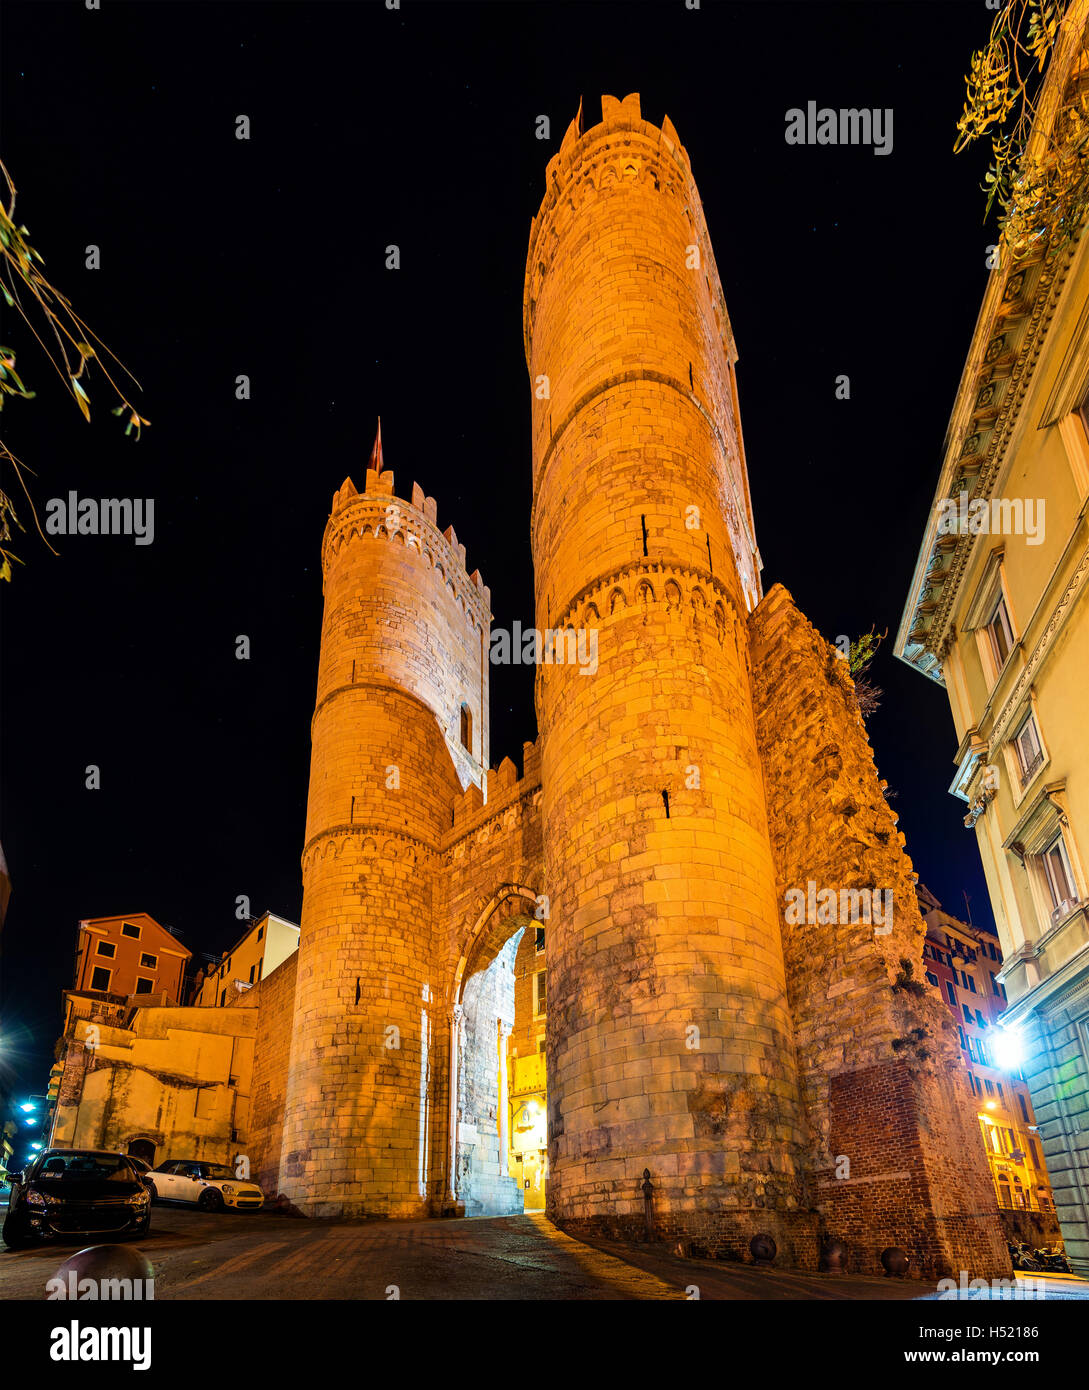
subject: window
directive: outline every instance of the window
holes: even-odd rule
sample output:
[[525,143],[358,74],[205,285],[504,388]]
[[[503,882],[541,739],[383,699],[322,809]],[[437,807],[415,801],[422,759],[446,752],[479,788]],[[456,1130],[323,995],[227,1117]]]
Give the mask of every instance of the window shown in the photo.
[[946,991],[949,1002],[955,1009],[957,1006],[957,999],[955,989],[952,983],[948,981],[946,983]]
[[999,1098],[1004,1100],[1003,1088],[1001,1083],[996,1083],[996,1087],[997,1093]]
[[996,672],[1001,670],[1010,654],[1015,641],[1004,596],[1000,595],[984,626],[990,642],[996,668]]
[[141,928],[137,925],[129,923],[122,923],[121,931],[123,936],[135,939],[139,939],[141,935]]
[[264,934],[264,928],[263,926],[258,930],[257,936],[257,940],[259,943],[262,939]]
[[990,1061],[988,1051],[986,1045],[981,1039],[977,1039],[976,1042],[978,1055],[982,1064],[989,1067],[992,1065]]
[[249,972],[249,983],[253,984],[256,969],[256,965],[251,965]]
[[538,1045],[537,1049],[539,1053],[543,1054],[545,1050],[546,1043],[544,1038],[540,1038],[538,1041]]
[[974,994],[977,993],[974,977],[966,976],[967,983],[970,991]]
[[221,1007],[225,1005],[226,992],[227,992],[225,987],[221,992],[220,997],[220,1005]]
[[109,958],[115,958],[116,950],[114,943],[103,941],[98,941],[95,954]]
[[534,977],[535,1013],[538,1017],[546,1012],[546,975],[544,971],[538,971]]
[[979,1028],[985,1028],[987,1026],[983,1017],[978,1009],[974,1011]]
[[[1033,1165],[1036,1169],[1041,1169],[1043,1166],[1036,1140],[1030,1137],[1028,1141],[1029,1149],[1032,1157]],[[1043,1204],[1043,1198],[1040,1203]]]
[[963,1013],[965,1022],[970,1025],[974,1022],[971,1009],[965,1004],[961,1006]]
[[157,955],[149,953],[141,953],[140,960],[140,967],[155,970],[157,967]]
[[152,993],[154,988],[154,981],[150,978],[138,976],[136,982],[136,995]]
[[91,989],[99,991],[108,991],[112,972],[105,968],[101,967],[97,967],[92,971],[91,984]]
[[1017,1096],[1023,1120],[1026,1124],[1030,1123],[1029,1115],[1025,1099],[1022,1093],[1018,1092]]
[[992,1081],[989,1079],[985,1079],[984,1083],[987,1095],[992,1096],[994,1095],[994,1089]]
[[939,980],[937,976],[928,971],[926,974],[926,979],[932,986],[937,987],[939,986]]
[[1064,903],[1076,899],[1076,894],[1073,884],[1073,877],[1065,844],[1061,832],[1058,836],[1044,852],[1042,856],[1042,863],[1053,907],[1057,909]]
[[463,747],[471,753],[472,749],[472,718],[471,713],[467,705],[463,704],[460,711],[460,739]]
[[967,1051],[967,1047],[964,1032],[960,1025],[957,1025],[957,1030],[961,1048]]
[[1012,742],[1016,752],[1021,778],[1022,786],[1026,786],[1043,763],[1044,756],[1034,716],[1030,713],[1013,737]]

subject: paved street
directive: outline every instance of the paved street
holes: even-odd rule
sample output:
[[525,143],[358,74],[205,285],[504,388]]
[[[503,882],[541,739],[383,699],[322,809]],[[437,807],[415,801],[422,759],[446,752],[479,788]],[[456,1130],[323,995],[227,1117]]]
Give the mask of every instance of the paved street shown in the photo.
[[[372,1223],[316,1223],[274,1214],[207,1214],[187,1207],[155,1206],[150,1236],[137,1243],[154,1265],[156,1300],[362,1299],[447,1300],[685,1300],[694,1285],[702,1299],[785,1300],[802,1298],[908,1300],[934,1293],[930,1286],[898,1281],[816,1276],[705,1261],[683,1260],[655,1247],[630,1247],[602,1242],[591,1245],[568,1238],[541,1215],[469,1220]],[[0,1252],[0,1299],[44,1299],[45,1283],[82,1243]],[[1057,1296],[1063,1281],[1054,1281]]]

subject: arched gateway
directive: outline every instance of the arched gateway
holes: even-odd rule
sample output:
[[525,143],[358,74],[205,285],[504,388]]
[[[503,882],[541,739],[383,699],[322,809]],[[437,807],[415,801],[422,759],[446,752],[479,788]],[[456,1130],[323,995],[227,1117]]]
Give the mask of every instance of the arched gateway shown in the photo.
[[[512,1076],[535,1033],[534,1025],[544,1023],[532,984],[526,989],[527,959],[536,964],[537,950],[527,951],[522,944],[535,947],[541,927],[537,894],[527,886],[504,885],[490,900],[475,923],[457,965],[452,982],[449,1074],[452,1078],[448,1136],[450,1186],[445,1196],[445,1209],[472,1215],[503,1215],[525,1210],[524,1189],[511,1172],[513,1155],[519,1152],[511,1144]],[[542,1056],[533,1045],[532,1057]]]

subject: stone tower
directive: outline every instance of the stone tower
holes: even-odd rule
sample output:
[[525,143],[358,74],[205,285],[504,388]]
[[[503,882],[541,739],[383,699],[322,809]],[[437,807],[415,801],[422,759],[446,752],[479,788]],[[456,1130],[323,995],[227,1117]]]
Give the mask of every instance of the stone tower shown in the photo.
[[570,1230],[642,1226],[640,1179],[650,1169],[659,1229],[742,1249],[756,1229],[768,1230],[800,1262],[811,1254],[814,1227],[801,1172],[805,1144],[752,696],[747,617],[761,594],[734,375],[736,354],[720,281],[689,160],[668,118],[661,129],[642,120],[638,96],[602,99],[602,122],[584,132],[577,117],[548,167],[546,195],[531,230],[524,294],[524,337],[533,394],[533,551],[538,628],[597,632],[597,670],[555,662],[538,668],[537,711],[542,738],[543,833],[548,894],[550,1212]]
[[429,1088],[435,1059],[442,1065],[443,1035],[431,1029],[442,884],[438,842],[466,785],[479,784],[488,760],[488,590],[465,570],[465,552],[452,528],[438,532],[435,502],[414,485],[410,502],[393,496],[393,474],[383,470],[379,437],[361,494],[347,478],[335,496],[323,543],[324,606],[303,866],[303,905],[292,1040],[285,1098],[280,1187],[307,1215],[425,1215],[434,1153],[442,1139],[434,1133]]

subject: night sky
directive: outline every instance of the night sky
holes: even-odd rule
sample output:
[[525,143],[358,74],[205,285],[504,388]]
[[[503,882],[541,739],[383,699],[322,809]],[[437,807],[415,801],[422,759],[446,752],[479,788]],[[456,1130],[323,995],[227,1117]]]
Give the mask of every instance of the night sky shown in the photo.
[[[320,543],[333,493],[347,473],[361,485],[379,413],[387,462],[402,498],[417,479],[491,587],[495,625],[531,624],[529,385],[520,330],[524,259],[549,160],[583,96],[589,125],[600,119],[599,95],[640,91],[646,119],[672,118],[693,162],[739,349],[740,401],[765,589],[781,581],[824,635],[890,630],[872,674],[886,694],[868,727],[917,871],[950,911],[992,924],[974,837],[949,793],[956,739],[945,693],[890,655],[939,470],[944,432],[985,284],[984,153],[952,156],[965,69],[994,17],[982,2],[910,5],[646,4],[354,4],[17,3],[2,9],[2,154],[19,190],[17,209],[53,283],[142,382],[143,440],[125,439],[102,378],[91,375],[88,426],[23,324],[8,312],[1,333],[37,399],[4,408],[0,438],[32,468],[39,513],[54,496],[155,498],[154,544],[138,547],[130,537],[59,537],[57,559],[30,533],[16,547],[27,562],[2,594],[2,841],[15,887],[3,937],[3,1064],[16,1094],[44,1091],[81,918],[146,910],[197,953],[227,950],[241,933],[236,897],[299,921],[309,742],[322,611]],[[893,108],[894,150],[787,146],[784,113],[813,99],[821,106]],[[492,765],[536,736],[531,668],[492,667]],[[386,244],[401,246],[402,269],[385,270]],[[252,400],[235,400],[237,375],[251,377]],[[101,790],[84,788],[88,764],[101,767]],[[251,660],[235,660],[237,635],[251,638]],[[534,138],[540,113],[551,117],[551,141]],[[237,115],[251,118],[251,140],[235,139]],[[850,376],[850,401],[835,399],[837,375]],[[85,268],[86,246],[100,246],[101,269]]]

